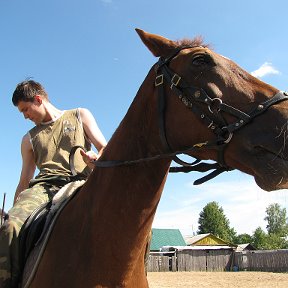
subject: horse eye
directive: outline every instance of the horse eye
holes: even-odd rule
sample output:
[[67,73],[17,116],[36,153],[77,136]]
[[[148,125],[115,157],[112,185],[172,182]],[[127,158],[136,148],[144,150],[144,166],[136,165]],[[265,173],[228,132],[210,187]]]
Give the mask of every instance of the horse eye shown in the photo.
[[202,66],[206,64],[207,64],[207,62],[204,56],[205,55],[196,55],[192,60],[192,64],[196,66]]

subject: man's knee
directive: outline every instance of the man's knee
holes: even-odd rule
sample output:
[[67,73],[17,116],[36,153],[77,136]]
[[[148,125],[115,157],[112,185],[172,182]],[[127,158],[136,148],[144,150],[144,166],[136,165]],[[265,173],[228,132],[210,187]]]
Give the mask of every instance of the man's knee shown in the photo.
[[23,221],[14,217],[11,217],[7,220],[6,220],[1,228],[1,234],[0,239],[5,238],[9,239],[10,244],[13,237],[18,237],[20,231],[23,224]]

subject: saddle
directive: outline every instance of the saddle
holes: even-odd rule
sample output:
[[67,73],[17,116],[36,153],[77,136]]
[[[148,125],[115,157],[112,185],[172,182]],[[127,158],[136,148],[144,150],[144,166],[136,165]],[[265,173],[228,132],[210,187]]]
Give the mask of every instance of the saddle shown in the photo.
[[29,255],[32,250],[37,244],[38,241],[39,243],[46,233],[48,227],[53,217],[51,217],[52,215],[48,217],[52,203],[52,199],[51,201],[42,205],[31,214],[22,227],[20,231],[19,237],[20,247],[20,264],[23,269],[25,264],[25,263]]
[[69,183],[62,187],[50,202],[44,204],[34,211],[26,221],[22,227],[20,231],[19,237],[20,245],[20,263],[21,271],[24,271],[25,265],[32,251],[37,251],[36,260],[34,254],[33,257],[36,261],[33,262],[34,267],[29,267],[33,273],[26,273],[30,276],[27,278],[23,273],[22,280],[22,284],[28,282],[33,277],[39,262],[41,258],[47,243],[48,239],[60,213],[64,209],[67,204],[78,192],[85,182],[85,180],[80,180]]

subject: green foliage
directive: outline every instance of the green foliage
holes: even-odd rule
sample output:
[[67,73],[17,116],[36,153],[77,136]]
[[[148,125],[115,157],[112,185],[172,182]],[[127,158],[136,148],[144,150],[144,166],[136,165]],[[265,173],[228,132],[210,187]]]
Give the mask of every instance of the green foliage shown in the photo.
[[280,205],[276,203],[270,205],[266,208],[266,212],[267,216],[264,219],[269,223],[266,227],[268,232],[268,234],[273,234],[281,236],[279,237],[284,237],[288,235],[288,227],[286,213],[286,208],[281,209]]
[[242,234],[240,234],[234,237],[233,242],[233,244],[241,244],[252,243],[253,239],[253,237],[246,233]]
[[212,233],[214,235],[226,241],[231,242],[233,241],[233,239],[236,235],[236,233],[234,229],[229,227],[229,221],[224,214],[222,207],[219,207],[218,203],[214,201],[207,204],[200,213],[200,216],[198,221],[199,225],[198,230],[198,234]]
[[259,226],[255,231],[253,235],[253,241],[252,243],[256,249],[272,250],[275,249],[288,249],[288,243],[287,239],[288,233],[288,227],[286,215],[286,209],[284,208],[282,209],[279,204],[275,203],[270,205],[266,209],[266,217],[264,218],[268,223],[266,227],[268,233],[265,233]]
[[281,249],[286,249],[288,245],[288,243],[285,239],[284,237],[279,236],[279,234],[271,234],[271,233],[267,235],[266,241],[264,249],[266,250]]
[[271,234],[265,233],[259,226],[255,231],[252,237],[253,239],[252,244],[256,249],[261,250],[266,250],[283,249],[287,249],[288,247],[288,241],[284,239],[286,238],[280,236],[276,234],[270,233]]
[[261,227],[258,227],[254,232],[254,233],[252,237],[252,245],[258,250],[265,249],[266,245],[266,240],[267,236],[266,234]]

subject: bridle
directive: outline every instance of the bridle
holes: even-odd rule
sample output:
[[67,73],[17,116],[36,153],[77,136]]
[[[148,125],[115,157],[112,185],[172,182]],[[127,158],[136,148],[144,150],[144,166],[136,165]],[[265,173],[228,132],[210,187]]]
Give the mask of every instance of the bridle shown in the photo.
[[[231,140],[235,132],[249,123],[256,117],[262,114],[271,106],[288,99],[288,92],[279,92],[269,99],[259,104],[250,112],[246,113],[230,105],[223,103],[220,98],[210,98],[204,89],[188,85],[183,78],[169,68],[170,62],[178,55],[181,50],[192,48],[188,46],[177,49],[169,58],[164,58],[160,57],[154,68],[156,73],[155,86],[158,90],[158,117],[159,133],[163,147],[165,152],[154,156],[132,160],[98,160],[94,162],[95,166],[103,168],[131,165],[166,158],[170,158],[180,165],[180,167],[170,167],[170,172],[190,172],[192,171],[205,172],[212,170],[209,174],[195,181],[195,185],[201,184],[215,177],[225,171],[234,170],[227,166],[224,159],[224,151]],[[166,101],[165,86],[169,85],[170,88],[186,107],[199,117],[204,124],[209,129],[216,135],[216,139],[212,141],[206,141],[202,143],[197,143],[190,147],[179,151],[173,151],[167,138],[165,123]],[[178,154],[186,154],[203,148],[208,149],[215,149],[217,152],[217,162],[213,163],[205,163],[198,159],[191,163],[188,163],[178,158]],[[74,154],[77,149],[84,147],[76,146],[71,149],[69,160],[71,169],[73,176],[76,172],[74,166]],[[221,112],[227,113],[238,119],[232,123],[227,123]],[[208,109],[202,109],[203,105]]]
[[[213,178],[225,171],[234,170],[227,166],[224,159],[224,151],[236,131],[240,129],[252,121],[256,117],[262,114],[271,106],[284,100],[288,100],[288,92],[278,92],[271,98],[259,104],[250,112],[246,113],[230,105],[223,103],[220,98],[210,98],[204,89],[197,87],[188,85],[183,78],[169,68],[170,61],[176,57],[181,50],[185,49],[194,48],[189,46],[178,49],[169,57],[165,59],[161,57],[155,67],[156,74],[155,85],[158,89],[158,119],[160,130],[160,137],[163,144],[167,151],[172,151],[166,136],[165,121],[165,104],[166,100],[164,83],[168,84],[170,88],[178,97],[187,108],[197,115],[207,128],[211,130],[216,136],[215,141],[206,141],[202,143],[193,144],[193,147],[211,149],[217,150],[217,163],[204,163],[197,159],[192,163],[184,162],[175,155],[173,158],[174,161],[183,166],[177,167],[171,167],[169,172],[187,172],[194,171],[205,172],[214,169],[211,173],[195,181],[195,185],[200,184]],[[222,112],[232,115],[238,120],[232,123],[227,123]],[[201,104],[207,107],[204,111]]]

